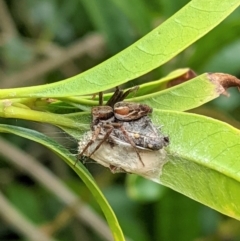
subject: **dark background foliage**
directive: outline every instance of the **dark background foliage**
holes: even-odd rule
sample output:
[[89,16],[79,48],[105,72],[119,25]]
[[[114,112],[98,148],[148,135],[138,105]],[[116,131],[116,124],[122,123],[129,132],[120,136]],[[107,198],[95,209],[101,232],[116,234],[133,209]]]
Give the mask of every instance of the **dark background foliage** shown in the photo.
[[[8,0],[0,0],[0,88],[8,88],[43,84],[58,81],[73,76],[94,66],[120,51],[149,32],[156,26],[168,18],[189,1],[183,0],[176,1],[170,0],[72,0],[68,1],[60,0],[24,0],[20,1]],[[116,213],[124,233],[130,240],[145,241],[161,240],[168,241],[176,240],[181,241],[191,240],[198,241],[233,241],[240,240],[240,222],[222,215],[196,202],[162,186],[140,179],[136,182],[133,177],[122,174],[112,175],[108,170],[93,163],[86,163],[87,168],[91,171]],[[58,240],[106,240],[75,216],[73,211],[29,174],[16,167],[13,160],[21,163],[21,157],[12,155],[15,147],[20,148],[22,152],[28,154],[27,158],[36,158],[40,164],[46,167],[92,208],[101,215],[101,212],[95,201],[79,178],[55,155],[37,144],[11,135],[2,135],[0,143],[0,191],[10,204],[18,210],[34,224]],[[185,67],[190,67],[199,74],[206,72],[225,72],[240,77],[240,13],[239,8],[216,28],[200,40],[163,66],[140,78],[130,82],[127,86],[132,86],[159,78],[178,68]],[[222,97],[193,111],[202,114],[225,121],[238,128],[240,124],[240,104],[237,90],[230,90],[231,98]],[[67,136],[59,130],[50,126],[18,120],[7,120],[1,119],[1,123],[13,124],[35,129],[51,136],[76,153],[77,141]],[[26,240],[22,234],[8,221],[0,216],[0,240]],[[0,203],[1,212],[6,211]],[[8,149],[4,147],[3,143],[7,144]],[[28,170],[34,172],[39,170]]]

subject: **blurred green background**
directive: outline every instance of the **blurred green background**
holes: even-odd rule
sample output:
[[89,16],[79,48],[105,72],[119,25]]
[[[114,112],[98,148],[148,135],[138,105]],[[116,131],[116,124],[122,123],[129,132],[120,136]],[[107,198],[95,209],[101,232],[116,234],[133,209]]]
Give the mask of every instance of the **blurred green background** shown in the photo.
[[[149,32],[177,11],[189,1],[183,0],[67,0],[23,0],[19,1],[9,0],[0,0],[0,88],[8,88],[43,84],[58,81],[75,75],[95,66],[128,46]],[[27,226],[9,211],[15,210],[25,217],[34,227],[58,240],[66,241],[71,240],[111,240],[108,231],[104,231],[104,218],[96,202],[76,174],[55,155],[37,144],[12,135],[1,135],[0,143],[0,240],[28,240],[21,229]],[[114,175],[108,170],[94,163],[87,162],[86,165],[114,209],[127,240],[142,241],[235,241],[240,240],[240,222],[222,215],[180,194],[152,182],[137,178],[133,175],[118,174]],[[225,72],[240,77],[240,9],[238,9],[216,28],[165,65],[138,79],[131,81],[127,86],[132,86],[159,78],[178,68],[189,67],[199,74],[206,72]],[[229,89],[230,97],[223,96],[208,104],[192,111],[225,121],[240,129],[240,104],[238,91]],[[54,127],[37,123],[31,123],[14,119],[10,120],[0,119],[1,123],[19,125],[37,130],[51,136],[76,153],[77,142]],[[48,180],[37,167],[23,164],[25,159],[36,163],[46,170],[55,178],[63,182],[58,184],[67,189],[69,193],[62,193],[60,198],[40,180]],[[81,197],[85,204],[67,201],[70,194]],[[75,214],[82,206],[90,208],[90,214]],[[100,224],[96,222],[96,217],[100,217]],[[58,190],[50,180],[53,189]],[[26,166],[20,168],[21,164]]]

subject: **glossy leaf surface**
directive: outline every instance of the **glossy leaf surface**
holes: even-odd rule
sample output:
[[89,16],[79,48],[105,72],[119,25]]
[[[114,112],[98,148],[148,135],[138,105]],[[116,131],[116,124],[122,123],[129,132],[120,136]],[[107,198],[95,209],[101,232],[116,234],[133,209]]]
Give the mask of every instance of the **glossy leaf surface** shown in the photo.
[[221,0],[223,1],[213,0],[210,2],[206,0],[192,0],[179,11],[158,27],[126,49],[103,63],[81,74],[62,81],[47,85],[24,88],[9,89],[1,90],[0,94],[0,98],[35,97],[48,97],[52,98],[57,97],[75,96],[96,93],[120,85],[140,76],[164,64],[204,35],[217,25],[239,6],[239,0]]
[[206,117],[193,114],[179,112],[155,110],[153,117],[156,123],[163,125],[163,131],[170,136],[170,144],[168,149],[169,155],[169,161],[164,165],[162,174],[160,178],[161,183],[185,195],[227,215],[240,220],[240,171],[240,131],[225,123]]

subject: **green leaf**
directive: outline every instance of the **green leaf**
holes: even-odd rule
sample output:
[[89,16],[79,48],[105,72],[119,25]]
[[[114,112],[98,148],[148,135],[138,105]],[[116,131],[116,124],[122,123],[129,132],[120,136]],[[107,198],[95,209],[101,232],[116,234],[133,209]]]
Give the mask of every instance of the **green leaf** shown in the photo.
[[170,144],[168,148],[168,161],[164,166],[159,180],[162,184],[171,188],[220,212],[227,215],[240,220],[240,172],[240,131],[225,123],[206,117],[187,113],[171,111],[155,110],[153,114],[153,118],[156,123],[163,125],[163,132],[168,135],[170,139]]
[[210,1],[206,0],[192,0],[187,5],[166,21],[147,35],[123,51],[101,64],[81,74],[65,80],[52,84],[25,88],[5,89],[0,91],[0,98],[36,97],[63,97],[90,94],[108,89],[124,83],[130,80],[140,76],[165,63],[175,56],[212,29],[217,25],[239,6],[239,0],[214,0]]
[[[221,94],[230,86],[240,86],[240,81],[233,76],[226,74],[217,73],[200,75],[179,85],[166,89],[162,91],[161,89],[174,83],[177,73],[182,73],[184,72],[179,70],[160,80],[141,85],[139,90],[140,95],[144,93],[146,95],[126,99],[129,101],[142,102],[154,108],[172,110],[183,111],[195,108],[216,98]],[[7,118],[16,118],[42,122],[49,123],[58,126],[68,132],[77,139],[82,135],[82,131],[89,130],[91,121],[89,114],[84,112],[65,114],[58,114],[33,110],[29,109],[25,104],[19,103],[9,100],[3,100],[0,104],[0,116]],[[68,103],[80,101],[81,105],[88,101],[85,99],[77,99],[73,97],[65,98]],[[87,104],[98,105],[96,100],[95,102],[92,101]],[[105,96],[109,98],[112,93]],[[159,87],[161,91],[157,91]],[[150,93],[155,90],[156,92]]]
[[[184,74],[189,73],[189,69],[183,69],[172,72],[164,78],[141,85],[139,91],[135,94],[130,94],[130,97],[136,95],[138,97],[127,98],[128,101],[142,102],[154,108],[161,109],[184,111],[195,108],[216,98],[221,94],[225,92],[228,87],[236,86],[240,87],[240,80],[231,75],[218,73],[200,75],[193,79],[186,81],[184,78]],[[4,100],[0,102],[0,116],[7,118],[17,118],[48,123],[62,127],[72,128],[78,130],[84,130],[89,129],[90,118],[85,116],[85,112],[65,114],[61,114],[51,113],[51,110],[56,112],[58,107],[60,110],[66,108],[70,111],[71,104],[76,110],[78,107],[90,111],[90,107],[84,105],[98,105],[98,100],[96,101],[81,98],[71,97],[62,98],[62,101],[53,102],[52,107],[47,100],[30,99],[22,99]],[[169,88],[166,87],[174,85],[178,80],[186,82]],[[113,93],[105,94],[105,100],[109,99],[112,94]],[[49,111],[45,112],[31,109],[29,108],[36,108]],[[183,75],[183,80],[180,79]]]
[[[146,104],[154,108],[160,109],[173,110],[184,111],[195,108],[204,104],[218,97],[222,93],[225,91],[221,84],[216,81],[212,81],[209,74],[203,74],[199,76],[179,85],[166,89],[163,91],[156,92],[151,94],[133,98],[129,101],[141,102]],[[152,81],[149,85],[154,84]]]
[[[201,205],[186,197],[176,192],[172,191],[169,188],[163,197],[160,202],[156,203],[157,208],[156,213],[156,217],[155,222],[158,224],[156,229],[158,240],[175,240],[180,241],[193,240],[197,240],[197,237],[199,237],[199,234],[204,232],[200,222],[202,222],[201,217],[203,211]],[[208,215],[206,219],[207,220],[204,224],[209,226],[211,218]],[[217,230],[216,229],[211,230]]]
[[[187,68],[181,68],[183,69],[178,69],[173,71],[166,76],[158,80],[149,82],[144,84],[140,85],[138,90],[133,92],[129,94],[126,98],[127,101],[134,101],[136,98],[133,97],[143,97],[137,99],[142,99],[147,98],[147,99],[152,97],[150,96],[146,96],[154,93],[156,95],[161,95],[161,91],[171,87],[173,82],[179,80],[186,81],[186,77],[188,78],[189,74],[190,76],[191,74],[192,78],[196,75],[195,74],[191,69]],[[86,106],[95,106],[99,104],[99,100],[97,95],[93,100],[92,94],[91,96],[77,97],[73,97],[71,96],[60,98],[62,101],[70,103],[76,103],[77,108],[79,103],[79,109],[86,110],[90,111],[89,110],[91,109]],[[113,91],[109,93],[104,93],[104,100],[106,101],[113,95]],[[208,80],[207,77],[206,80]],[[61,105],[61,103],[58,104]]]
[[[181,82],[183,82],[189,80],[188,76],[192,75],[191,76],[191,78],[195,77],[196,75],[191,69],[187,68],[180,68],[182,69],[177,69],[171,72],[166,76],[158,80],[148,82],[141,85],[139,85],[139,89],[138,90],[131,93],[127,96],[128,101],[133,101],[134,96],[135,97],[140,97],[158,92],[161,94],[161,91],[166,89],[172,86],[175,81],[177,81],[181,80]],[[104,98],[107,100],[111,97],[113,93],[107,93],[109,94],[104,94]]]
[[115,240],[123,241],[125,240],[121,229],[119,225],[115,215],[106,199],[96,184],[93,178],[86,168],[79,162],[74,166],[76,160],[70,152],[59,144],[48,137],[40,133],[29,129],[18,127],[8,125],[0,124],[0,132],[6,133],[10,133],[32,140],[41,144],[45,146],[51,150],[63,159],[78,175],[83,181],[92,193],[96,200],[99,204],[105,216],[112,231]]
[[164,192],[166,188],[158,184],[147,179],[142,178],[141,176],[133,175],[128,175],[127,178],[127,187],[128,195],[133,199],[144,202],[148,202],[157,201],[162,197]]

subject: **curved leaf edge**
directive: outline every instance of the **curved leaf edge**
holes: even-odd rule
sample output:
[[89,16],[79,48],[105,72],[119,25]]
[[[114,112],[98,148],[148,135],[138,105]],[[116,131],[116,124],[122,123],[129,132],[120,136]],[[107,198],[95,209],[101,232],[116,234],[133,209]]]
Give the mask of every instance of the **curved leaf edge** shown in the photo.
[[21,127],[12,126],[10,125],[0,124],[0,132],[5,133],[9,133],[17,135],[39,143],[51,150],[64,160],[77,174],[87,186],[96,200],[100,206],[107,220],[110,227],[115,240],[123,241],[125,240],[117,219],[111,207],[98,187],[95,182],[92,176],[88,171],[79,160],[75,165],[76,160],[70,152],[58,143],[51,139],[45,135],[34,130],[28,129]]

